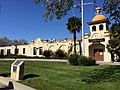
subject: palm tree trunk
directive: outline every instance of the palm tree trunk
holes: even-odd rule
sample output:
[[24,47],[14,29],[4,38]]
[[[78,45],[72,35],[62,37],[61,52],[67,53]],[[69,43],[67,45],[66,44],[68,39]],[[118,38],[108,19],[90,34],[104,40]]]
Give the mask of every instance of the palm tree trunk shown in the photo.
[[79,40],[79,54],[82,55],[82,49],[81,44],[81,40]]
[[73,34],[74,40],[74,54],[76,54],[76,31],[75,29]]

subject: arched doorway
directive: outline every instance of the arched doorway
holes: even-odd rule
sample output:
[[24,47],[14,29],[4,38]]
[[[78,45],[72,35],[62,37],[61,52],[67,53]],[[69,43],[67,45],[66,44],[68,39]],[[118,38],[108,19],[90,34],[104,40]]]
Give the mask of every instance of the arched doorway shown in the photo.
[[105,49],[105,45],[101,44],[91,44],[89,47],[89,56],[95,58],[97,62],[98,61],[104,61],[104,55]]

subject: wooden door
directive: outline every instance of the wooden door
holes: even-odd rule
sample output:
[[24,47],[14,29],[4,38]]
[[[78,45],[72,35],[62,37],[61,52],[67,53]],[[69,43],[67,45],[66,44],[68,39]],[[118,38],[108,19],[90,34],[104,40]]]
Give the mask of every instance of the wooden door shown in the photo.
[[94,49],[94,56],[97,62],[98,61],[103,61],[104,60],[104,56],[103,49]]

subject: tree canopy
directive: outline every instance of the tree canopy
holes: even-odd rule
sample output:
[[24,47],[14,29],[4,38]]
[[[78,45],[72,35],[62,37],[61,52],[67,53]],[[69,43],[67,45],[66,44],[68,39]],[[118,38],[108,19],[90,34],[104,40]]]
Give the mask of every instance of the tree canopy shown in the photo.
[[0,46],[4,46],[13,45],[20,45],[27,44],[27,41],[23,39],[15,40],[17,39],[13,40],[8,39],[10,38],[4,37],[2,38],[0,38]]
[[60,19],[66,15],[67,13],[71,8],[73,6],[74,0],[35,0],[33,1],[37,4],[41,4],[40,5],[45,7],[45,10],[43,15],[47,21],[49,18],[51,20],[55,17],[58,19]]
[[[32,0],[36,3],[34,4],[37,4],[44,7],[45,8],[43,14],[43,18],[44,16],[45,20],[52,20],[54,18],[60,19],[64,17],[64,16],[68,14],[68,11],[72,9],[74,6],[75,5],[79,5],[75,7],[78,9],[79,9],[80,13],[81,11],[81,6],[78,6],[81,4],[81,0]],[[93,8],[95,7],[96,0],[93,0],[94,3]],[[85,0],[89,2],[92,0]]]
[[120,24],[120,0],[104,0],[104,4],[103,9],[104,7],[103,11],[104,10],[106,14],[109,14],[109,19],[116,22],[117,24],[119,22]]
[[107,13],[105,14],[109,14],[109,19],[111,20],[112,24],[112,25],[110,29],[110,39],[107,46],[108,50],[111,54],[113,62],[115,60],[114,57],[115,54],[118,58],[116,58],[118,62],[119,60],[120,62],[120,0],[104,0],[104,11]]

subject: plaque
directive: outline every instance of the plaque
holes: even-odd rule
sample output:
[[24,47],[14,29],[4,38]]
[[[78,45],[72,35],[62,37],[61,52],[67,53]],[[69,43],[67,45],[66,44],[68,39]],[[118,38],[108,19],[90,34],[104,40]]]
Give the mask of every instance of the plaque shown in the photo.
[[13,72],[16,72],[17,70],[17,66],[13,66]]

